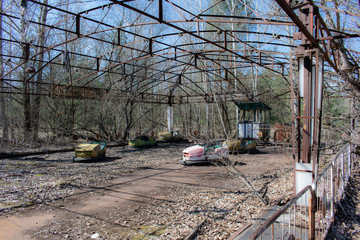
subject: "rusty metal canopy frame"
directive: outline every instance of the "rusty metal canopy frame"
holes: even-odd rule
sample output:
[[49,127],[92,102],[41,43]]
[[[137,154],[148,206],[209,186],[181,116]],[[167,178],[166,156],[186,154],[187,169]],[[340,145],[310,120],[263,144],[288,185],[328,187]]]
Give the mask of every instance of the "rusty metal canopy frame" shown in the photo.
[[[3,29],[2,40],[4,50],[1,55],[5,61],[1,78],[5,85],[0,91],[4,93],[19,94],[34,94],[55,97],[94,99],[112,92],[115,96],[131,98],[135,101],[164,104],[175,104],[190,103],[222,101],[238,101],[258,99],[266,95],[266,91],[255,91],[248,78],[279,78],[285,89],[284,93],[290,93],[290,60],[297,45],[298,35],[292,36],[299,30],[315,48],[320,50],[331,68],[339,72],[339,63],[336,39],[359,37],[356,32],[340,33],[330,30],[321,18],[316,35],[308,32],[295,12],[304,4],[315,4],[311,1],[293,1],[278,0],[275,9],[281,7],[286,14],[278,12],[272,17],[264,10],[275,6],[273,1],[255,1],[251,4],[247,1],[239,0],[237,4],[242,5],[248,15],[237,14],[222,10],[226,7],[226,1],[131,0],[115,1],[61,1],[9,0],[3,2]],[[38,74],[44,74],[47,80],[40,83],[35,80]],[[33,92],[27,86],[33,84],[41,87],[41,91]],[[46,21],[41,17],[45,9],[48,13]],[[22,74],[28,75],[24,84]],[[359,59],[350,54],[348,59]],[[56,76],[50,75],[56,70]]]

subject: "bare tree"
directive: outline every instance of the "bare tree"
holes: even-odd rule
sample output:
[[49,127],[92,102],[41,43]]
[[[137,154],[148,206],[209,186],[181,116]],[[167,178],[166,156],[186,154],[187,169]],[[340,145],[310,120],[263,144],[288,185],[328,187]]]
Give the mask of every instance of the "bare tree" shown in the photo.
[[[9,140],[8,119],[6,112],[7,111],[6,106],[7,105],[6,100],[5,93],[0,93],[0,105],[1,103],[0,110],[1,108],[0,117],[2,124],[2,139],[3,143],[8,141]],[[3,27],[3,15],[0,15],[0,76],[3,76],[4,72],[4,66],[3,49],[3,45],[2,41],[3,35],[2,37]],[[5,88],[5,86],[4,79],[0,79],[0,89],[2,92]],[[1,1],[0,4],[0,12],[4,11],[3,10],[3,1]]]
[[23,62],[22,67],[21,78],[22,78],[24,94],[23,95],[23,102],[24,122],[23,124],[24,138],[25,141],[29,141],[31,132],[31,104],[30,89],[28,69],[28,60],[30,52],[30,46],[27,40],[27,30],[29,26],[29,22],[27,20],[27,1],[22,2],[20,7],[21,11],[21,25],[20,32],[21,36],[22,58],[21,58]]
[[43,46],[44,48],[46,40],[45,33],[45,27],[48,11],[48,7],[46,6],[48,2],[48,0],[44,0],[43,3],[45,4],[41,6],[40,19],[39,23],[43,24],[39,26],[39,31],[38,41],[37,45],[39,46],[38,52],[39,50],[41,52],[38,58],[37,70],[38,70],[36,82],[36,87],[35,91],[36,95],[34,101],[32,110],[33,136],[34,141],[38,141],[39,123],[40,119],[41,99],[41,88],[43,81],[43,69],[42,71],[43,66],[44,54],[45,54],[42,48]]
[[[331,8],[325,8],[324,10],[326,14],[326,21],[328,25],[335,33],[334,35],[340,35],[344,31],[349,31],[360,32],[360,24],[352,19],[359,19],[360,15],[357,15],[356,12],[359,13],[359,9],[353,6],[360,4],[356,1],[339,2],[338,0],[331,1]],[[356,68],[357,63],[349,59],[349,55],[346,49],[344,40],[340,38],[336,40],[339,49],[341,64],[339,69],[339,73],[341,77],[345,80],[358,92],[360,92],[360,82],[359,75],[354,75],[355,71],[359,71],[357,66]],[[349,19],[347,15],[341,14],[343,8],[347,8],[351,12],[355,11],[355,16]],[[326,7],[329,5],[328,1],[321,0],[321,4]],[[353,24],[352,21],[355,21]]]

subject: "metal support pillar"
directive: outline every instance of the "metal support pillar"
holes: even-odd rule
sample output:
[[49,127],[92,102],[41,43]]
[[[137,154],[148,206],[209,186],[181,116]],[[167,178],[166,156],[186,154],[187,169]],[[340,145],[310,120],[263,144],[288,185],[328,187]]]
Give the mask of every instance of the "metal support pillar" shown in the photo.
[[311,161],[310,153],[311,151],[311,117],[312,119],[311,111],[311,107],[312,103],[311,101],[312,85],[313,87],[312,80],[312,69],[311,58],[305,55],[304,59],[303,78],[304,87],[303,110],[303,117],[302,140],[302,145],[301,154],[302,162],[305,163],[310,163]]
[[[298,90],[295,94],[294,88],[292,91],[293,135],[294,151],[293,151],[295,171],[294,177],[295,181],[294,189],[296,193],[302,190],[303,187],[310,184],[316,178],[319,160],[319,153],[318,155],[320,140],[321,112],[322,92],[323,51],[319,50],[316,41],[319,36],[319,18],[310,1],[305,1],[310,4],[304,4],[299,10],[298,18],[290,8],[289,4],[281,0],[276,0],[279,4],[295,22],[299,28],[299,32],[294,33],[294,40],[301,40],[300,46],[295,52],[298,62],[299,71],[298,76]],[[297,140],[295,138],[296,134],[297,132]]]
[[167,120],[168,130],[170,133],[173,129],[173,107],[172,105],[168,105],[167,108]]

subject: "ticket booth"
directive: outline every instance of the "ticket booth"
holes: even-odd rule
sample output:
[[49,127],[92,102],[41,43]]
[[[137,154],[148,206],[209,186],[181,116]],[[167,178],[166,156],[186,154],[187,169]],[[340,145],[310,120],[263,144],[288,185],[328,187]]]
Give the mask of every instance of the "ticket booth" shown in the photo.
[[265,104],[261,102],[234,102],[238,107],[239,116],[238,129],[238,139],[252,139],[263,140],[265,141],[269,139],[270,135],[270,114],[271,108]]

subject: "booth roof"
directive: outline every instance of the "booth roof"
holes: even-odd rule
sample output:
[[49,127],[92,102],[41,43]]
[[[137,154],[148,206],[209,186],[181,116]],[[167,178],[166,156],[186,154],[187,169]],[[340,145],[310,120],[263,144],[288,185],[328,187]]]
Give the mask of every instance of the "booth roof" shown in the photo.
[[235,103],[239,108],[240,109],[247,110],[256,109],[260,109],[271,110],[271,108],[267,105],[261,102],[235,102]]

